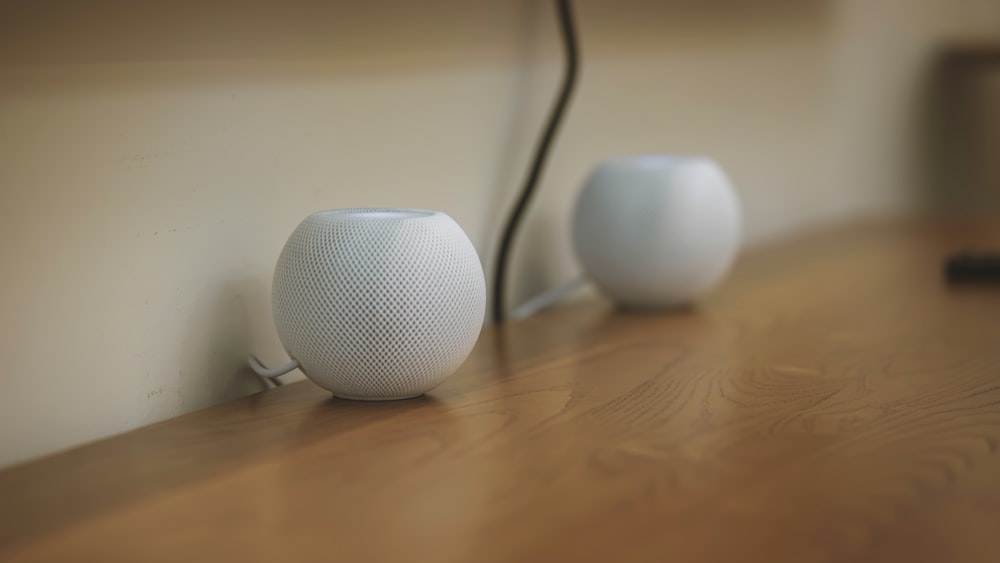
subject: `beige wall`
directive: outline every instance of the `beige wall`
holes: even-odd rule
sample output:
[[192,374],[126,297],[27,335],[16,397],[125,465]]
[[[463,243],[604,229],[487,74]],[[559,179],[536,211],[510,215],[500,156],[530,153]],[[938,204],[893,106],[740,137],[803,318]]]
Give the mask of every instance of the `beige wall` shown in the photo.
[[[0,420],[0,464],[8,464],[152,422],[262,388],[242,366],[250,349],[275,362],[284,359],[271,326],[268,301],[271,268],[284,240],[298,221],[315,209],[361,205],[414,206],[446,210],[468,231],[489,268],[495,235],[558,79],[558,50],[549,6],[541,2],[301,2],[234,1],[154,3],[117,0],[0,3],[0,261],[3,265]],[[1000,30],[1000,15],[991,2],[931,0],[623,1],[578,0],[585,61],[580,89],[515,257],[513,303],[577,272],[566,233],[570,202],[589,167],[604,156],[636,152],[704,153],[714,156],[730,171],[744,199],[751,243],[854,213],[904,208],[913,202],[911,125],[918,110],[921,74],[937,41]]]

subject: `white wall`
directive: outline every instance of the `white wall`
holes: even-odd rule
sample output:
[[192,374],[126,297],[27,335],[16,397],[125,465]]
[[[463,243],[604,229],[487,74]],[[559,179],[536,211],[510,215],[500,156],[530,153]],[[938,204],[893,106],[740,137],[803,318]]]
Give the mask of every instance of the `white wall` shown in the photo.
[[[466,228],[489,268],[496,234],[558,80],[559,54],[550,7],[544,2],[381,1],[275,2],[266,0],[156,3],[115,0],[0,4],[0,238],[3,392],[0,396],[0,464],[7,464],[122,431],[261,389],[242,364],[250,349],[275,362],[284,359],[269,320],[270,271],[284,240],[300,219],[315,209],[364,205],[442,208]],[[758,241],[853,213],[897,209],[911,205],[910,106],[917,107],[920,75],[937,40],[1000,30],[998,11],[989,1],[817,0],[671,2],[578,0],[578,18],[585,50],[580,89],[515,255],[512,303],[576,272],[566,232],[570,202],[591,164],[608,155],[661,151],[712,154],[728,169],[743,194],[749,240]]]

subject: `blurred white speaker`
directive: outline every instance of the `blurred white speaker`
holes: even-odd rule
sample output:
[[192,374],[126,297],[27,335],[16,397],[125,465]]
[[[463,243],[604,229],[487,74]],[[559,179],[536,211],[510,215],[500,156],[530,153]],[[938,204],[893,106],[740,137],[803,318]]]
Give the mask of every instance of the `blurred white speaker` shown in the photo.
[[575,250],[587,277],[612,298],[624,306],[639,308],[665,308],[689,304],[715,286],[729,269],[739,249],[741,238],[741,209],[736,193],[722,169],[709,158],[658,155],[612,158],[598,165],[587,180],[577,200],[572,225],[572,234]]
[[443,381],[463,363],[478,338],[484,320],[486,295],[483,271],[475,249],[463,229],[445,213],[405,209],[346,209],[318,212],[307,217],[293,232],[278,259],[272,287],[272,305],[277,331],[287,353],[311,381],[342,398],[372,400],[400,399],[421,395]]

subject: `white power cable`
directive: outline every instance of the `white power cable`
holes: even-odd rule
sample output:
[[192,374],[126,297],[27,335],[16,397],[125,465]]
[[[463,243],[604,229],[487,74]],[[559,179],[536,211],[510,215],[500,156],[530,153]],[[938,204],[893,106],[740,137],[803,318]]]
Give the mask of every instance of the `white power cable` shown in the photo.
[[518,306],[510,313],[510,317],[515,320],[523,320],[537,313],[554,305],[566,297],[572,294],[585,285],[586,279],[581,275],[546,291],[532,298]]
[[251,368],[258,376],[271,380],[276,383],[281,384],[276,378],[300,367],[298,360],[292,360],[281,366],[274,368],[266,368],[255,355],[250,355],[248,358],[248,363]]

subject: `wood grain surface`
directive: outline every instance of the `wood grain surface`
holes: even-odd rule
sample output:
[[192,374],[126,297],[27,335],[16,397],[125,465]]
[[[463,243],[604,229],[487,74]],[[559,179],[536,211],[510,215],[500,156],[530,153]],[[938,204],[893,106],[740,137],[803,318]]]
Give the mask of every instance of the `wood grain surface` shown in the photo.
[[307,382],[289,385],[0,472],[0,561],[439,561],[444,562],[571,561],[823,561],[1000,562],[1000,287],[949,288],[940,280],[941,263],[948,253],[971,245],[1000,247],[1000,228],[980,224],[914,221],[888,224],[854,224],[799,238],[747,254],[726,284],[696,310],[649,314],[618,312],[602,301],[570,306],[522,322],[485,330],[472,356],[455,377],[421,399],[379,404],[335,400]]

